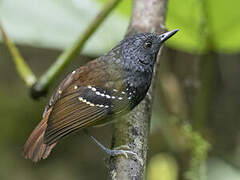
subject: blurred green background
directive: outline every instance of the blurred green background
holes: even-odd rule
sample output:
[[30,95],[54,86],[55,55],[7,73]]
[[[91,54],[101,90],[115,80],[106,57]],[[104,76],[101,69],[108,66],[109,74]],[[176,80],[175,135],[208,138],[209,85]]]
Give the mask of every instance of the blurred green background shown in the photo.
[[[147,174],[147,180],[175,180],[180,179],[235,180],[240,179],[240,135],[239,131],[240,123],[240,85],[239,81],[240,71],[240,21],[239,0],[182,0],[169,0],[166,25],[169,30],[177,28],[181,30],[174,37],[168,41],[162,52],[159,80],[154,98],[154,105],[149,143]],[[49,97],[43,98],[39,101],[35,101],[30,98],[28,89],[18,75],[8,50],[0,39],[0,179],[6,180],[75,179],[107,179],[107,169],[103,152],[83,134],[79,132],[59,143],[48,159],[35,164],[23,158],[21,154],[25,140],[41,118],[41,114]],[[44,0],[40,1],[26,0],[0,0],[0,20],[8,34],[18,46],[21,52],[35,74],[40,77],[55,60],[64,48],[68,47],[84,30],[108,0]],[[82,52],[56,81],[53,87],[69,72],[90,60],[106,52],[123,38],[127,28],[131,12],[131,1],[123,0],[118,6],[90,39]],[[112,125],[101,128],[91,129],[91,133],[106,145],[110,146],[112,131]],[[50,89],[48,95],[54,90]]]

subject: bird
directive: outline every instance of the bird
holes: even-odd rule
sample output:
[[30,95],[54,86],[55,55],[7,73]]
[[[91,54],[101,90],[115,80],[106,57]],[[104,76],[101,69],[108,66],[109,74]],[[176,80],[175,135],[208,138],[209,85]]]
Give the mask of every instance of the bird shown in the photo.
[[[160,34],[145,32],[127,36],[121,41],[111,50],[107,53],[91,61],[68,74],[55,90],[44,110],[41,121],[36,127],[31,134],[24,145],[23,154],[26,159],[30,159],[34,162],[47,158],[52,150],[61,139],[79,130],[83,130],[88,128],[107,123],[129,112],[142,101],[146,95],[151,83],[153,73],[157,55],[163,43],[177,32],[177,29]],[[109,152],[114,152],[116,154],[126,153],[124,150],[112,150],[105,148]],[[96,143],[102,145],[93,138]]]

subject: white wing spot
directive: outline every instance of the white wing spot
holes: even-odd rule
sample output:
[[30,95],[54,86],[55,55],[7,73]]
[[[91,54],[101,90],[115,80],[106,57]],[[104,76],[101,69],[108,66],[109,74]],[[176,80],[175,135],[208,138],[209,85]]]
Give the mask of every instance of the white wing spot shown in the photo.
[[95,106],[96,105],[90,102],[85,99],[84,99],[81,97],[78,98],[79,100],[80,101],[87,104],[91,106]]
[[105,108],[108,108],[110,106],[106,105],[105,104]]
[[79,87],[75,85],[74,88],[75,90]]
[[101,94],[98,90],[96,93],[96,95],[100,95]]
[[113,89],[114,93],[115,92],[119,91],[117,89]]
[[92,89],[91,87],[92,91],[96,91],[96,88],[92,87]]
[[125,94],[127,94],[123,91],[120,93]]
[[104,105],[100,104],[102,105],[98,104],[96,106],[100,107],[104,107]]
[[76,72],[77,71],[73,71],[72,74],[75,74]]
[[112,95],[112,99],[115,99],[117,97],[113,96]]
[[108,99],[112,97],[108,95],[106,95],[106,99],[107,97]]
[[93,87],[89,85],[87,87],[90,89]]
[[119,101],[120,100],[124,99],[122,97],[118,97]]
[[103,97],[106,95],[104,94],[99,94]]
[[60,90],[57,92],[60,94],[62,94],[62,91]]

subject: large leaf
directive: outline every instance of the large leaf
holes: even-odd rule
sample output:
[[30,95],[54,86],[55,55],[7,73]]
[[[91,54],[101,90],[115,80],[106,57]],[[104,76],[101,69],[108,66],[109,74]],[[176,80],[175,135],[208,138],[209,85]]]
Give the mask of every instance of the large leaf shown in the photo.
[[[168,7],[166,25],[169,30],[178,28],[180,30],[174,37],[167,41],[167,45],[175,48],[181,50],[194,53],[200,53],[206,51],[208,46],[209,36],[214,49],[212,49],[216,51],[227,52],[236,52],[240,50],[240,9],[239,11],[240,4],[240,0],[231,0],[227,1],[223,0],[182,0],[184,1],[176,0],[169,0]],[[121,6],[116,10],[127,17],[131,16],[130,15],[130,9],[131,1],[123,0],[122,6]],[[107,0],[97,0],[103,2],[107,2]]]
[[[87,26],[101,8],[108,0],[74,0],[70,1],[62,0],[44,0],[40,1],[34,0],[0,0],[0,17],[9,35],[18,43],[51,48],[64,48],[70,45],[78,35],[82,33]],[[228,52],[236,52],[240,50],[240,23],[238,22],[240,18],[240,13],[239,9],[240,5],[240,0],[185,0],[181,1],[177,0],[169,0],[166,25],[169,30],[179,28],[180,30],[174,37],[167,41],[167,45],[183,51],[195,53],[200,53],[207,50],[208,37],[211,37],[211,44],[215,51]],[[125,32],[128,24],[131,12],[131,0],[123,0],[116,9],[94,35],[87,44],[84,53],[101,54],[108,50],[123,38]]]
[[182,1],[176,0],[170,0],[169,4],[167,20],[167,25],[170,29],[177,28],[181,30],[176,36],[173,40],[169,40],[169,45],[182,50],[192,52],[203,52],[207,47],[207,42],[210,36],[212,42],[211,42],[215,51],[228,52],[236,52],[240,50],[240,25],[239,21],[240,17],[240,9],[239,11],[240,4],[240,0],[227,0],[229,1],[221,0],[186,0]]
[[[76,38],[76,37],[82,33],[91,21],[97,14],[101,10],[102,4],[93,0],[74,0],[70,1],[62,0],[43,0],[39,1],[35,0],[0,0],[0,18],[8,34],[16,43],[29,45],[33,46],[62,49],[70,45]],[[128,18],[122,16],[117,13],[113,13],[103,24],[89,41],[84,50],[85,53],[97,54],[101,54],[107,51],[115,44],[122,39],[126,30],[128,23]]]

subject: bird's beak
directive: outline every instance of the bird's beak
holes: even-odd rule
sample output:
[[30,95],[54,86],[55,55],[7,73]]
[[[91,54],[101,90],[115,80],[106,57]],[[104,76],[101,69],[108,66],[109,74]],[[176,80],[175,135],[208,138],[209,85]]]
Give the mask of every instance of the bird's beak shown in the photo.
[[176,29],[175,30],[169,31],[165,33],[159,35],[159,41],[162,43],[168,39],[172,36],[178,31],[180,30]]

